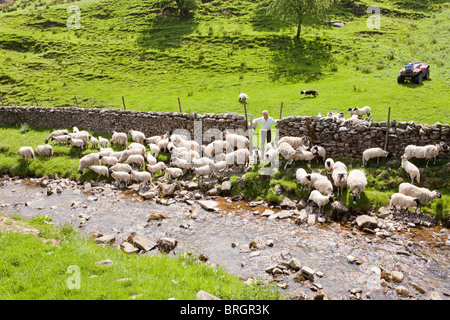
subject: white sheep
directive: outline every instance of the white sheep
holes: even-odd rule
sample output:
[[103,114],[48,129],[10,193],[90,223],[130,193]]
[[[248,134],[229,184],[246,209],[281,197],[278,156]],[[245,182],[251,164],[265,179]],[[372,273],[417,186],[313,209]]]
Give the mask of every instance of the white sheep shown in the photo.
[[89,167],[91,170],[99,175],[103,176],[107,178],[109,177],[109,171],[108,167],[100,165],[93,165]]
[[285,142],[291,145],[293,147],[292,148],[296,149],[302,146],[306,146],[309,145],[310,141],[308,137],[307,136],[297,137],[290,136],[286,136],[279,139],[278,144],[279,145],[284,142]]
[[142,144],[137,142],[134,142],[130,144],[127,148],[128,150],[133,148],[137,148],[141,149],[143,154],[146,152],[146,148],[145,145]]
[[72,129],[73,134],[74,133],[78,133],[79,131],[79,130],[75,125]]
[[36,153],[40,155],[41,156],[48,156],[52,157],[53,155],[53,147],[50,145],[46,144],[44,145],[40,145],[36,147]]
[[399,193],[410,196],[419,198],[420,203],[419,206],[421,213],[422,211],[422,205],[427,203],[437,198],[442,198],[442,194],[437,190],[430,191],[429,189],[425,188],[421,188],[409,183],[401,183],[399,186]]
[[[368,117],[371,115],[371,108],[368,106],[366,106],[362,108],[355,107],[349,114],[356,115],[361,118],[362,118],[363,115],[367,115],[365,116]],[[349,110],[350,112],[350,109]]]
[[323,176],[319,179],[315,180],[313,184],[311,186],[322,194],[329,196],[333,196],[333,186],[331,182],[327,177]]
[[126,186],[127,186],[130,184],[131,180],[131,173],[132,170],[129,171],[131,172],[114,171],[111,172],[111,176],[115,181],[118,184],[120,184],[120,182],[125,182]]
[[166,166],[164,162],[158,162],[157,164],[153,165],[147,165],[146,168],[149,172],[154,173],[158,172],[163,171],[163,170]]
[[105,148],[99,147],[98,150],[99,152],[98,153],[102,156],[111,156],[114,152],[115,151],[111,148]]
[[146,187],[149,184],[153,186],[155,186],[154,185],[152,181],[152,177],[150,172],[142,171],[138,171],[132,170],[131,173],[131,177],[133,181],[139,182],[139,186],[141,186],[143,182]]
[[247,149],[249,146],[249,139],[245,136],[234,133],[232,133],[227,130],[225,130],[223,134],[225,140],[227,144],[227,151],[231,151],[235,149]]
[[113,172],[127,172],[129,173],[132,169],[132,167],[130,165],[122,163],[117,163],[108,169],[110,170],[108,171]]
[[136,165],[140,168],[146,167],[145,166],[145,160],[143,156],[139,154],[133,154],[128,157],[125,163],[131,165],[131,166]]
[[412,207],[416,207],[415,213],[416,211],[417,213],[417,209],[420,204],[420,202],[419,198],[406,195],[405,195],[401,193],[395,193],[391,196],[390,200],[390,204],[389,207],[394,209],[396,212],[397,208],[397,205],[401,209],[403,208],[407,210],[408,208]]
[[265,165],[269,162],[270,162],[272,167],[278,167],[279,165],[279,156],[278,149],[270,149],[266,152],[265,153],[263,159],[264,165]]
[[362,162],[363,162],[362,166],[365,167],[370,159],[378,158],[377,159],[377,165],[379,162],[379,158],[383,157],[385,158],[389,156],[389,152],[382,149],[383,148],[376,147],[375,148],[371,148],[367,149],[363,152],[362,158]]
[[157,143],[157,146],[162,150],[166,152],[168,150],[169,138],[164,138],[160,139]]
[[194,174],[196,175],[198,179],[206,175],[211,176],[211,175],[213,172],[212,167],[211,169],[210,165],[205,165],[205,166],[194,168],[193,169]]
[[194,150],[192,151],[200,152],[201,149],[199,144],[197,141],[191,140],[187,140],[183,139],[181,135],[172,135],[169,140],[177,147],[183,147],[189,150]]
[[109,156],[117,158],[119,160],[121,156],[123,153],[123,151],[114,151],[116,152],[112,152]]
[[367,181],[366,174],[365,172],[361,170],[355,169],[356,170],[351,170],[348,175],[347,181],[347,185],[348,187],[351,191],[351,195],[353,199],[353,203],[356,203],[356,200],[359,199],[361,194],[364,190],[368,183]]
[[111,145],[115,142],[116,144],[121,146],[126,147],[128,143],[128,139],[127,134],[123,132],[119,132],[113,131],[113,134],[109,142],[111,143]]
[[307,186],[309,187],[310,186],[310,182],[307,178],[307,174],[306,170],[302,168],[298,168],[296,171],[296,179],[298,183],[300,183],[302,189]]
[[101,163],[108,166],[112,166],[111,167],[117,164],[118,163],[118,159],[116,157],[110,156],[104,156],[100,155],[99,158]]
[[226,161],[220,161],[216,163],[213,163],[215,162],[209,163],[210,169],[211,167],[211,172],[210,176],[211,176],[216,173],[224,171],[226,169],[227,165]]
[[404,154],[409,161],[410,158],[427,159],[426,167],[428,167],[429,160],[434,157],[434,165],[436,161],[436,158],[441,150],[448,150],[448,146],[444,143],[438,143],[440,144],[422,146],[408,145],[405,149],[405,150]]
[[77,170],[79,174],[83,174],[84,169],[89,167],[93,165],[100,165],[100,158],[99,160],[100,155],[97,153],[92,153],[84,156],[80,159],[79,164],[78,170]]
[[205,156],[208,157],[212,158],[219,154],[221,154],[228,149],[228,144],[226,140],[216,140],[203,147],[202,145],[202,151]]
[[324,166],[325,164],[325,169],[327,173],[331,173],[333,170],[334,160],[331,158],[327,158],[325,161]]
[[139,155],[143,156],[146,154],[142,152],[142,149],[138,148],[131,148],[133,149],[125,150],[124,150],[119,159],[119,162],[123,162],[122,163],[126,162],[128,158],[132,155]]
[[61,136],[56,136],[51,138],[51,141],[54,141],[60,144],[60,145],[62,144],[66,144],[67,146],[67,142],[70,137],[69,135],[59,135]]
[[210,163],[214,163],[214,160],[211,159],[207,157],[200,157],[202,158],[195,159],[195,158],[191,160],[193,167],[200,167],[205,165],[209,165]]
[[108,139],[103,138],[102,136],[98,136],[99,145],[104,148],[108,148],[109,144],[109,143]]
[[91,135],[90,138],[91,145],[96,149],[98,149],[99,145],[99,143],[98,139]]
[[333,164],[332,179],[334,184],[337,188],[338,189],[338,193],[337,195],[343,194],[343,189],[346,187],[347,183],[348,176],[347,169],[346,165],[339,161],[338,161]]
[[82,140],[84,145],[83,148],[87,148],[87,147],[89,144],[90,139],[90,135],[89,132],[85,131],[78,131],[80,132],[72,133],[67,134],[73,139],[78,139]]
[[311,151],[305,150],[301,147],[300,147],[296,149],[296,153],[294,155],[292,159],[294,161],[306,161],[311,162],[315,157],[315,156]]
[[170,179],[177,178],[181,177],[183,174],[183,170],[179,168],[166,167],[166,166],[164,167],[160,170],[166,174]]
[[278,142],[272,141],[271,142],[266,144],[264,149],[264,153],[270,150],[271,149],[278,149],[278,145],[280,144],[276,143]]
[[161,135],[154,135],[156,136],[152,136],[145,139],[144,142],[146,144],[157,144],[160,139],[161,141],[162,137]]
[[183,170],[192,169],[194,166],[190,159],[185,159],[174,156],[175,157],[171,157],[170,164],[171,166],[183,169]]
[[151,152],[147,152],[146,155],[146,159],[148,164],[153,165],[155,165],[157,163],[157,159],[153,156]]
[[286,142],[282,142],[284,143],[280,143],[278,147],[278,153],[286,160],[287,160],[284,168],[286,169],[287,165],[292,163],[294,160],[294,155],[296,154],[296,150],[288,143]]
[[70,144],[72,147],[79,148],[82,150],[84,149],[85,145],[85,143],[80,139],[71,138],[69,137],[67,141],[68,146]]
[[53,138],[64,135],[68,135],[68,130],[64,129],[60,130],[56,130],[50,133],[48,137],[45,140],[45,144],[47,144],[49,142],[51,138]]
[[128,133],[131,135],[132,141],[142,144],[145,143],[145,138],[146,140],[145,134],[139,131],[131,129]]
[[239,91],[239,102],[242,102],[247,100],[250,99],[248,95],[244,93]]
[[259,149],[255,148],[251,153],[250,156],[249,165],[253,165],[258,164],[261,159],[261,151]]
[[31,147],[25,146],[27,147],[23,147],[19,148],[19,154],[25,159],[33,159],[35,158],[35,154],[33,148]]
[[326,151],[324,147],[316,145],[311,148],[311,151],[316,158],[316,159],[319,164],[319,159],[321,163],[325,158],[326,156]]
[[152,154],[155,158],[159,155],[160,151],[160,149],[156,144],[152,143],[148,144],[148,146]]
[[401,164],[401,168],[402,168],[407,172],[411,179],[411,184],[415,183],[414,182],[415,179],[417,183],[420,183],[420,172],[417,166],[415,166],[415,165],[406,159],[408,158],[404,155],[401,156],[402,161]]
[[326,196],[322,194],[317,190],[313,190],[310,194],[308,200],[309,201],[311,201],[317,204],[319,208],[319,213],[323,212],[323,210],[324,206],[330,202],[333,202],[333,196],[329,195]]
[[250,158],[250,153],[248,149],[238,149],[238,150],[230,152],[226,154],[222,154],[222,158],[218,161],[225,161],[229,165],[235,165],[233,164],[248,166]]

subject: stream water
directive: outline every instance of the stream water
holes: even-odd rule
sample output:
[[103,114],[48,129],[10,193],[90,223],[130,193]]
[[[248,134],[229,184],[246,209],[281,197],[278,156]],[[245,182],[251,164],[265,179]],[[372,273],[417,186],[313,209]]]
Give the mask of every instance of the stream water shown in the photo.
[[[300,263],[322,273],[322,277],[315,277],[314,284],[320,287],[332,299],[349,299],[351,289],[362,289],[363,296],[378,300],[399,299],[409,299],[395,293],[395,287],[404,286],[409,290],[409,298],[428,299],[433,292],[437,292],[441,299],[448,300],[450,295],[448,230],[441,227],[428,228],[424,227],[409,228],[405,232],[395,233],[390,237],[382,238],[362,232],[350,225],[346,226],[333,222],[297,225],[293,219],[269,219],[260,215],[267,208],[262,206],[250,207],[244,202],[233,202],[219,197],[219,211],[207,211],[196,203],[175,202],[169,205],[163,205],[110,188],[92,189],[88,192],[83,191],[81,186],[69,184],[58,192],[48,195],[46,189],[32,183],[11,179],[0,182],[0,214],[17,215],[28,219],[38,215],[48,215],[56,225],[71,221],[76,225],[84,218],[83,232],[99,231],[104,234],[114,234],[118,245],[131,234],[143,234],[154,241],[162,237],[175,238],[178,242],[175,254],[185,251],[207,254],[210,263],[218,265],[229,273],[244,279],[251,277],[271,277],[264,270],[280,261],[288,261],[295,257]],[[294,282],[294,274],[282,276],[280,280],[286,283],[285,293],[301,292],[310,296],[314,295],[310,281]],[[401,283],[393,283],[390,288],[381,288],[378,268],[391,271],[400,271],[405,277]],[[256,252],[248,249],[248,244],[259,237],[265,242],[271,240],[274,246],[265,246]],[[148,220],[151,214],[163,214],[163,219]],[[349,255],[356,257],[360,263],[352,263],[347,259]],[[159,250],[153,250],[145,254],[159,254]]]

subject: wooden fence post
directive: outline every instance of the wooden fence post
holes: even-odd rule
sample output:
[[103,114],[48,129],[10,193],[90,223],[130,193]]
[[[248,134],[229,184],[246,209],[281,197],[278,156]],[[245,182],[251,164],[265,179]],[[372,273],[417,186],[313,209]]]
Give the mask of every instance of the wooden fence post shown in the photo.
[[179,112],[182,113],[182,111],[180,97],[178,97]]
[[39,103],[38,103],[36,98],[35,97],[34,95],[33,97],[37,106],[39,106]]
[[385,141],[384,150],[387,150],[388,140],[389,131],[390,127],[390,117],[391,107],[389,107],[388,113],[387,128],[386,132]]
[[280,117],[278,118],[282,119],[282,114],[283,106],[283,102],[281,102],[280,113]]
[[0,100],[1,106],[4,106],[3,99],[2,101],[2,96],[0,96]]
[[78,108],[79,108],[79,106],[76,96],[75,97],[75,102]]
[[124,96],[122,96],[122,99],[124,110],[126,110],[125,99],[124,101]]
[[245,99],[243,103],[244,105],[245,118],[246,122],[246,128],[248,131],[248,121],[247,112]]

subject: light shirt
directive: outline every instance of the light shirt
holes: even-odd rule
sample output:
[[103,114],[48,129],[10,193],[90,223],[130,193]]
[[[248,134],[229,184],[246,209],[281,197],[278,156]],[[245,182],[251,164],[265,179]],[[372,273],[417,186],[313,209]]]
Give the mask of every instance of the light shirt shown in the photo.
[[276,125],[276,121],[271,117],[268,117],[268,118],[266,121],[264,117],[261,117],[254,120],[255,123],[261,123],[261,129],[264,130],[270,130],[272,125]]

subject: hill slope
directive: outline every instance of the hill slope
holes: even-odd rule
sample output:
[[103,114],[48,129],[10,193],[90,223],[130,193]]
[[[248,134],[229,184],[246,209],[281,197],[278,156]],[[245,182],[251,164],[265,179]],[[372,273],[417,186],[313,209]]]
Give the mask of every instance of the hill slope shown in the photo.
[[[334,109],[345,111],[350,107],[372,106],[374,120],[385,120],[390,106],[392,119],[428,123],[450,123],[450,108],[447,103],[449,84],[449,27],[450,10],[447,2],[440,0],[430,1],[339,1],[330,11],[327,19],[339,19],[346,23],[344,28],[331,27],[326,23],[314,24],[309,20],[304,25],[301,41],[294,39],[295,27],[282,25],[264,14],[264,1],[230,0],[204,2],[191,20],[181,20],[174,14],[161,15],[156,1],[127,0],[73,1],[22,0],[2,5],[0,16],[0,96],[6,105],[36,105],[35,99],[42,106],[73,106],[76,98],[80,107],[122,108],[122,95],[125,99],[127,109],[144,110],[178,111],[178,96],[181,100],[183,112],[243,112],[243,106],[237,101],[239,91],[245,91],[250,97],[247,107],[248,112],[258,116],[264,108],[277,117],[283,101],[283,116],[324,114]],[[431,66],[431,79],[420,86],[410,84],[398,85],[395,78],[406,61],[427,61]],[[374,3],[381,8],[381,30],[368,29],[366,8]],[[66,11],[71,4],[81,8],[81,29],[67,29],[67,21],[73,13]],[[299,91],[317,89],[320,97],[300,99]]]

